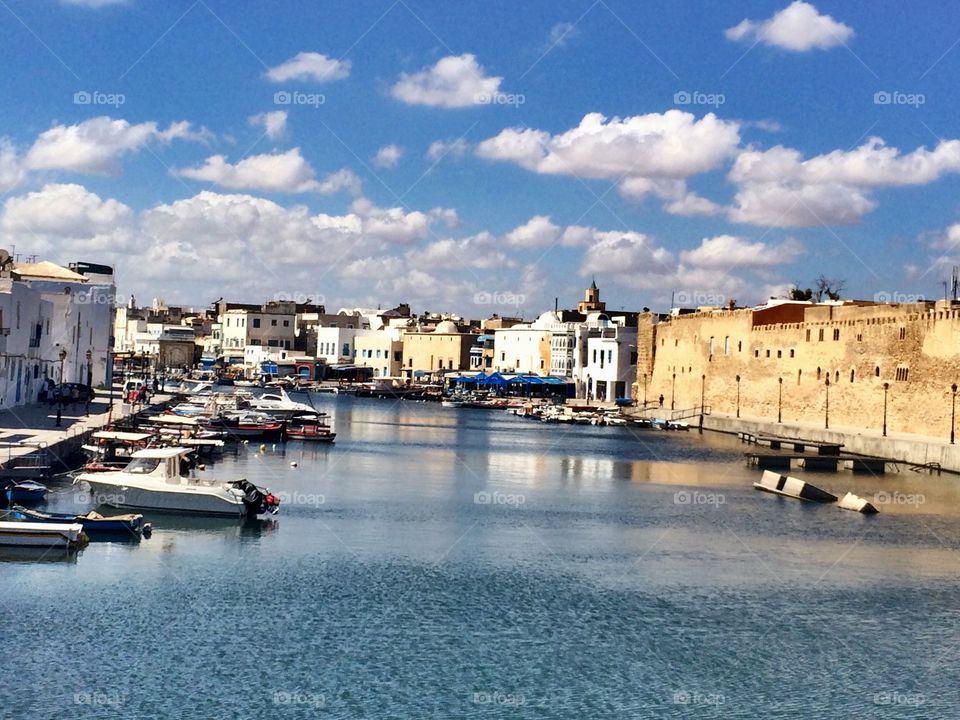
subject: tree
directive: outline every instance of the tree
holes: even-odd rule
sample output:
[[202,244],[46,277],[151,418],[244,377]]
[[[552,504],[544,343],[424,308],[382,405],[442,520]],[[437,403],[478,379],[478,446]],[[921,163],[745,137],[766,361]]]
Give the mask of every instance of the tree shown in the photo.
[[840,299],[840,296],[845,286],[845,281],[841,279],[832,279],[827,277],[821,273],[816,279],[814,296],[817,302],[821,302],[825,295],[828,299],[836,301]]
[[810,301],[813,296],[813,292],[811,288],[803,289],[799,288],[799,286],[795,286],[790,289],[789,295],[789,299],[799,301]]

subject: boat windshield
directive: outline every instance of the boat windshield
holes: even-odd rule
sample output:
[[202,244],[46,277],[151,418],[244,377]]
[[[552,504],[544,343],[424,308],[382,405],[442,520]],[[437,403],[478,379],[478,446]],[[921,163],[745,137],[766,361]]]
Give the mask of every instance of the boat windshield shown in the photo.
[[125,468],[125,472],[136,474],[149,474],[156,470],[160,463],[160,459],[156,458],[136,458]]

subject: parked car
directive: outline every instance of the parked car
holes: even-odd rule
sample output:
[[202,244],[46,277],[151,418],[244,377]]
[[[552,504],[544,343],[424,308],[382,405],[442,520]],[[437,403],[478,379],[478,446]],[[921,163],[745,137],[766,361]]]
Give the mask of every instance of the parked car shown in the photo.
[[52,403],[59,403],[62,396],[62,401],[65,405],[77,402],[85,403],[94,399],[96,393],[91,386],[79,383],[64,383],[53,388],[48,395],[48,400]]

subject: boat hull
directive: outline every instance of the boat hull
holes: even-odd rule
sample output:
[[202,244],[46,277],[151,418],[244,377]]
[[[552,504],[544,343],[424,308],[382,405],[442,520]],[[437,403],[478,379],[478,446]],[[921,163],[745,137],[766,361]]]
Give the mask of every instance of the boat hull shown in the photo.
[[86,544],[87,538],[80,523],[0,522],[0,545],[7,546],[42,548],[68,548],[79,547]]
[[118,473],[106,473],[101,477],[84,475],[79,478],[86,481],[97,494],[104,505],[117,508],[125,508],[158,512],[237,517],[243,517],[248,513],[243,501],[214,486],[196,489],[183,487],[163,488],[158,489],[113,482],[103,482],[108,476],[111,480],[117,477]]

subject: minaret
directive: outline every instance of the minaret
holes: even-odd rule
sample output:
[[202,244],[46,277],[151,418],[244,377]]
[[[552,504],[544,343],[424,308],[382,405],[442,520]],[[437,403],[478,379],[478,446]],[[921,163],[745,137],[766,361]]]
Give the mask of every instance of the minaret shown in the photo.
[[597,286],[594,278],[589,288],[585,291],[584,300],[578,304],[577,311],[582,314],[586,314],[592,312],[601,312],[605,310],[605,303],[600,301],[600,292]]

